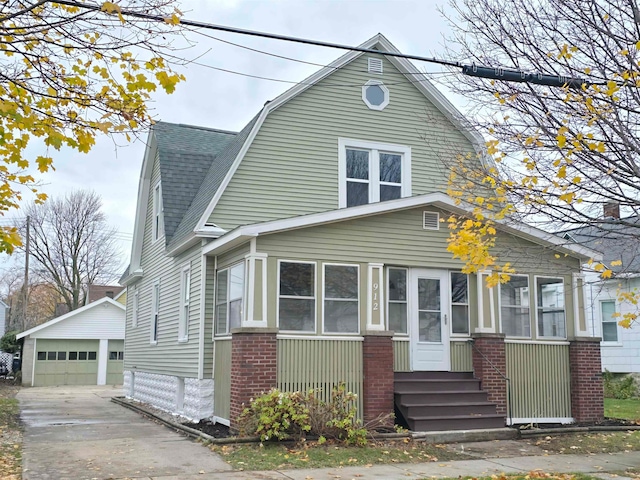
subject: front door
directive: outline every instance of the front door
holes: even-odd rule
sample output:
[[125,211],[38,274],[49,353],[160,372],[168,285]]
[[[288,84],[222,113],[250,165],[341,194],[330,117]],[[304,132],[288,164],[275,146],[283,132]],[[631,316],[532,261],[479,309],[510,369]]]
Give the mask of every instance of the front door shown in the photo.
[[449,336],[449,279],[448,272],[443,270],[419,269],[413,269],[411,273],[410,290],[410,307],[409,311],[411,347],[412,371],[449,371],[450,367]]

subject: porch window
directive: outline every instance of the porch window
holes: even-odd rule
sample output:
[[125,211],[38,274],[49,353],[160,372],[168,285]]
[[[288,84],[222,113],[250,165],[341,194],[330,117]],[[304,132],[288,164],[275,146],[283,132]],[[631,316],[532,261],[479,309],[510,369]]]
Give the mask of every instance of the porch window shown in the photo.
[[387,307],[388,328],[396,334],[408,334],[407,291],[407,270],[403,268],[388,268],[387,273],[388,300]]
[[328,333],[359,333],[359,269],[357,265],[344,265],[324,264],[323,302],[323,332]]
[[159,320],[160,287],[158,280],[153,284],[152,291],[152,309],[151,332],[151,343],[157,343],[158,336]]
[[500,285],[500,316],[502,333],[510,337],[531,337],[529,298],[529,278],[525,276],[512,275],[510,281]]
[[343,208],[402,198],[411,195],[410,179],[411,148],[404,146],[383,144],[355,140],[339,139],[340,197],[339,206]]
[[217,335],[225,335],[230,333],[232,329],[240,327],[242,318],[243,310],[244,282],[244,263],[239,263],[229,268],[218,271],[216,283],[215,333]]
[[547,337],[566,338],[565,317],[564,280],[561,278],[552,278],[536,277],[536,301],[538,337]]
[[281,261],[279,265],[278,316],[278,324],[281,331],[315,332],[316,328],[315,270],[316,266],[313,262]]
[[605,342],[618,342],[617,325],[617,317],[615,316],[616,310],[614,300],[607,300],[605,301],[601,301],[600,305],[602,324],[602,340]]
[[451,272],[450,276],[451,284],[451,297],[452,323],[451,321],[452,334],[469,335],[469,306],[468,283],[468,275],[458,272]]
[[190,270],[190,266],[186,266],[182,269],[181,276],[181,286],[180,309],[180,315],[179,332],[178,337],[179,341],[186,341],[188,338],[188,329],[190,305],[190,285],[191,281]]

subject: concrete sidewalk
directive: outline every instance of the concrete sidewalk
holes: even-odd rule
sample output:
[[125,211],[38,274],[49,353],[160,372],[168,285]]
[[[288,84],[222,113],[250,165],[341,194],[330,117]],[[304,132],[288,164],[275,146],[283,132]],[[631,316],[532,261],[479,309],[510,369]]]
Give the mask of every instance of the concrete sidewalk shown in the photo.
[[369,467],[360,466],[326,469],[306,469],[260,472],[235,472],[206,474],[189,477],[149,477],[158,480],[198,479],[205,480],[255,479],[284,480],[369,480],[373,479],[398,480],[447,477],[452,478],[468,476],[487,476],[503,473],[527,473],[533,470],[542,470],[549,473],[586,473],[608,478],[607,472],[618,472],[617,480],[624,480],[624,470],[631,468],[640,468],[640,452],[588,455],[565,455],[531,456],[474,460],[408,464],[376,465]]

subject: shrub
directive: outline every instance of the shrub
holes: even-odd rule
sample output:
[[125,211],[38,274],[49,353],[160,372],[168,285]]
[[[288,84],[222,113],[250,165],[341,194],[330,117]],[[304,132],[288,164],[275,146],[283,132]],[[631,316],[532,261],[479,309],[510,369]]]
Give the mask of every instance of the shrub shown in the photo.
[[0,339],[0,350],[12,354],[17,352],[20,348],[20,343],[16,339],[17,331],[11,331],[4,334]]
[[313,389],[306,392],[283,392],[273,389],[251,401],[249,407],[245,408],[238,419],[239,435],[258,435],[262,441],[273,439],[281,440],[288,437],[299,440],[309,435],[318,437],[320,443],[324,443],[327,439],[335,439],[350,445],[366,445],[366,432],[356,414],[356,395],[346,391],[346,386],[342,383],[332,389],[330,402],[325,402],[319,398],[320,389]]
[[634,377],[627,375],[620,377],[606,370],[603,373],[604,396],[607,398],[624,399],[634,398],[638,394],[638,390]]

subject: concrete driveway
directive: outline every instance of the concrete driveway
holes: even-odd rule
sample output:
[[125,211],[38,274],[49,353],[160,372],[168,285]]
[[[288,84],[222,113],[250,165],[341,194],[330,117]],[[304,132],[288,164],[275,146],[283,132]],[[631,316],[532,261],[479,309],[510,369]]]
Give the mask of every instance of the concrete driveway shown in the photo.
[[196,478],[205,474],[228,472],[232,468],[207,448],[110,401],[110,397],[121,394],[121,387],[88,387],[67,386],[23,388],[18,394],[24,430],[23,463],[24,479],[41,480],[54,479],[58,480],[143,478],[168,479]]

